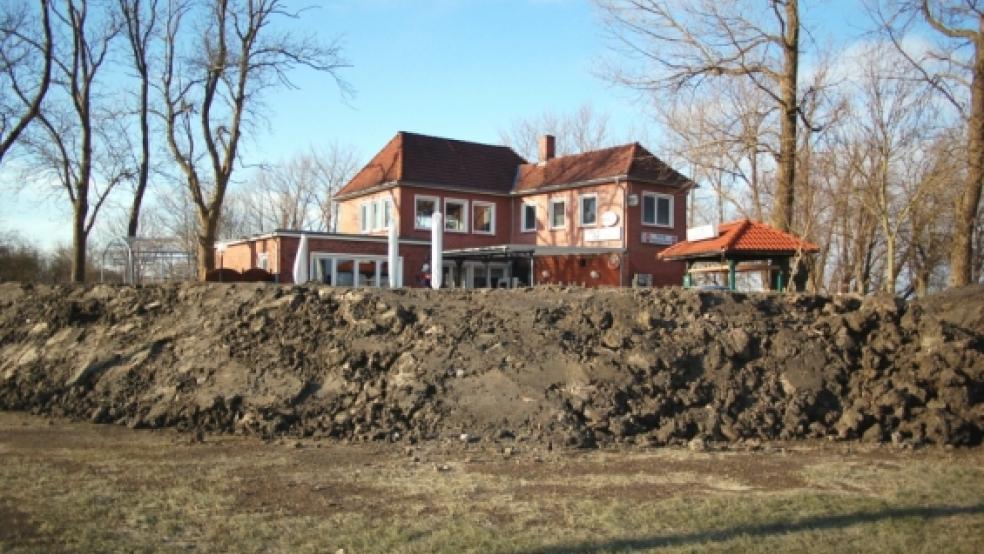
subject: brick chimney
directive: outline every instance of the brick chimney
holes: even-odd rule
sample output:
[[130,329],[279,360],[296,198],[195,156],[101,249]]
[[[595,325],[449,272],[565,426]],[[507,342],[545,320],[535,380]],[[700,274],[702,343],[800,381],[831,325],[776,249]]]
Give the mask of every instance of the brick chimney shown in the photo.
[[555,157],[555,136],[547,134],[540,137],[539,142],[539,161],[542,163],[550,160]]

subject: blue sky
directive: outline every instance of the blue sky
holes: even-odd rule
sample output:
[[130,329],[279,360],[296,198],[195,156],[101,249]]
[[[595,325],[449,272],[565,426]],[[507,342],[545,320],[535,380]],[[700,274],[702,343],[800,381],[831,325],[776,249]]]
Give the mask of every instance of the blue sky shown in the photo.
[[[611,86],[595,74],[608,43],[596,9],[589,0],[325,0],[303,14],[295,27],[327,37],[339,36],[352,67],[341,74],[356,89],[356,96],[345,102],[329,76],[306,71],[294,73],[297,90],[276,90],[266,97],[268,124],[244,146],[247,162],[277,160],[308,148],[333,142],[351,145],[365,162],[399,130],[411,131],[489,143],[499,143],[499,133],[519,118],[532,118],[545,111],[569,112],[584,104],[610,114],[613,135],[627,140],[658,135],[631,93]],[[46,248],[70,242],[68,201],[42,202],[30,190],[11,197],[7,186],[0,207],[0,229],[13,230]],[[804,6],[806,25],[825,29],[804,37],[804,50],[816,50],[815,44],[840,47],[860,36],[867,23],[860,1],[831,0]],[[302,0],[295,5],[312,5]]]

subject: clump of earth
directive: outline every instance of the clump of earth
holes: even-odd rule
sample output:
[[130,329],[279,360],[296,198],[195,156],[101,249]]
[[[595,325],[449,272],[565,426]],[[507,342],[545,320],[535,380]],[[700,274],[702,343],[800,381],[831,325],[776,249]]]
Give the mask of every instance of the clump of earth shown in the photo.
[[237,433],[273,437],[330,437],[341,440],[410,443],[438,440],[508,442],[574,447],[632,444],[642,446],[827,438],[901,444],[979,445],[984,426],[984,286],[959,289],[907,303],[892,297],[737,294],[667,289],[377,290],[247,284],[183,284],[139,287],[0,285],[0,408],[145,428],[173,427],[194,433]]

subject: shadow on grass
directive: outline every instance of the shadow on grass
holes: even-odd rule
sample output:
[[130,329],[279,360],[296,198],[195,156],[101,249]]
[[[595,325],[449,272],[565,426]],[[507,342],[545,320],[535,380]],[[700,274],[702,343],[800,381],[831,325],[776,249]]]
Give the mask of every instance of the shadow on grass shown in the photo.
[[946,506],[902,508],[837,515],[814,517],[796,521],[780,521],[758,525],[740,526],[723,530],[628,539],[615,539],[603,542],[552,546],[531,550],[528,554],[550,554],[573,553],[587,554],[599,552],[627,550],[636,550],[689,545],[707,542],[722,542],[745,536],[763,536],[817,530],[834,529],[898,518],[908,518],[913,517],[928,519],[970,514],[984,513],[984,503],[968,506]]

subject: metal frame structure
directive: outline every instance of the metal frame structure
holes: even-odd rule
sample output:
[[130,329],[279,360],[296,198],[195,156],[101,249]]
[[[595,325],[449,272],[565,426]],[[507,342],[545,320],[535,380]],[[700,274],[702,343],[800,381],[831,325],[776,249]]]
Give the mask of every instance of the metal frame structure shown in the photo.
[[105,282],[107,268],[121,268],[122,283],[133,285],[148,282],[158,282],[193,279],[195,274],[194,254],[183,248],[180,239],[173,237],[150,238],[116,237],[109,241],[102,251],[100,275],[100,282]]

